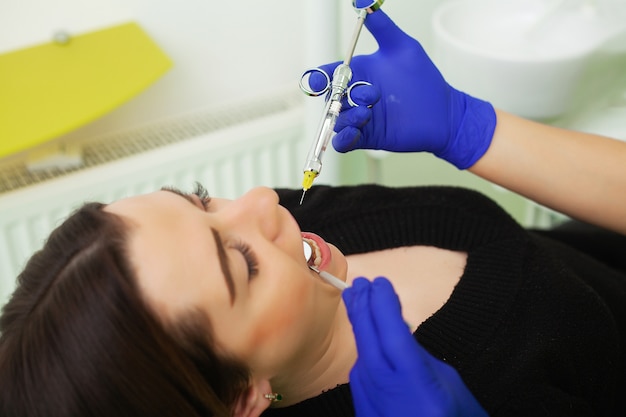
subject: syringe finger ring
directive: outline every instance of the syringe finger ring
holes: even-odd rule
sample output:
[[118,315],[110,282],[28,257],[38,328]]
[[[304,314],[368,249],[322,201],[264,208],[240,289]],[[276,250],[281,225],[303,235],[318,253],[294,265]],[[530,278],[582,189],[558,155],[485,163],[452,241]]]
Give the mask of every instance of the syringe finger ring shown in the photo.
[[[316,97],[321,95],[325,93],[329,90],[331,83],[330,76],[323,70],[319,68],[313,68],[304,72],[300,79],[299,85],[301,90],[306,94],[310,96]],[[323,88],[318,90],[312,88],[310,83],[312,74],[321,74],[325,79],[325,84]]]
[[[372,84],[366,81],[357,81],[348,87],[346,94],[348,103],[351,107],[356,107],[360,105],[354,101],[351,96],[351,93],[354,88],[355,87],[367,85],[367,86],[371,86]],[[367,105],[368,109],[372,107],[371,103],[370,105]]]

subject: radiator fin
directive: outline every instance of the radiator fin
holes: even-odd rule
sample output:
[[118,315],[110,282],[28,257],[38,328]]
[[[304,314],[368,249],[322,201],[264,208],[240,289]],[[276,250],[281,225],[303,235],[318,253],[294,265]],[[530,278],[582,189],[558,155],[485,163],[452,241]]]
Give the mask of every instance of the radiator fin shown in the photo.
[[81,141],[83,162],[81,167],[65,169],[54,169],[39,171],[29,171],[22,159],[0,164],[0,194],[88,168],[175,143],[226,128],[285,111],[302,103],[301,95],[287,94],[274,97],[238,104],[230,108],[214,109],[173,118],[137,128],[109,134]]

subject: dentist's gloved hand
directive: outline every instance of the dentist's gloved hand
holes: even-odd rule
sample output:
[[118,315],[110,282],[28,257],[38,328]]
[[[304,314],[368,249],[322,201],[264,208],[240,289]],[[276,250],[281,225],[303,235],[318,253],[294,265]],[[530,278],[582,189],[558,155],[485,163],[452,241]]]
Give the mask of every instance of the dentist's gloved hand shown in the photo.
[[342,294],[355,335],[358,352],[358,358],[350,374],[350,384],[357,417],[401,417],[422,416],[487,417],[487,414],[464,384],[455,369],[433,357],[416,342],[402,317],[399,300],[390,282],[384,278],[378,278],[371,282],[363,278],[358,278]]
[[[380,49],[373,54],[354,57],[350,65],[353,71],[352,81],[368,81],[374,86],[359,86],[354,88],[351,95],[355,102],[362,106],[351,108],[345,104],[335,127],[337,134],[333,140],[333,147],[341,153],[356,149],[375,149],[402,152],[428,151],[462,169],[471,167],[486,151],[490,145],[496,122],[495,111],[491,105],[452,88],[444,79],[418,42],[403,32],[381,9],[367,16],[365,25],[375,38]],[[323,79],[320,75],[312,75],[309,81],[312,87],[321,87]],[[335,63],[319,67],[331,74],[339,63]],[[365,106],[375,104],[370,110]]]

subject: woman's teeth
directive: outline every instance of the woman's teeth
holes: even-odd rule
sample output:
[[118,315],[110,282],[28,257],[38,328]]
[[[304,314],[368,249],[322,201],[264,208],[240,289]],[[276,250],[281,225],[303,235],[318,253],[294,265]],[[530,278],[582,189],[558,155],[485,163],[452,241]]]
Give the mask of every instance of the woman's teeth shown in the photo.
[[320,266],[322,260],[321,256],[321,252],[316,242],[312,240],[307,238],[303,238],[303,239],[312,249],[312,253],[310,258],[308,259],[307,264],[313,266],[319,267],[319,264]]

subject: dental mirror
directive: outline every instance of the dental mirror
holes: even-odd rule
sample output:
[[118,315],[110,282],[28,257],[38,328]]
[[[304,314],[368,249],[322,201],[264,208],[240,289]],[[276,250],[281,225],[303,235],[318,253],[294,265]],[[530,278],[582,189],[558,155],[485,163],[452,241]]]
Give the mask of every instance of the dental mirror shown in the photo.
[[311,247],[305,240],[302,241],[303,245],[304,256],[308,264],[312,256],[313,252]]

